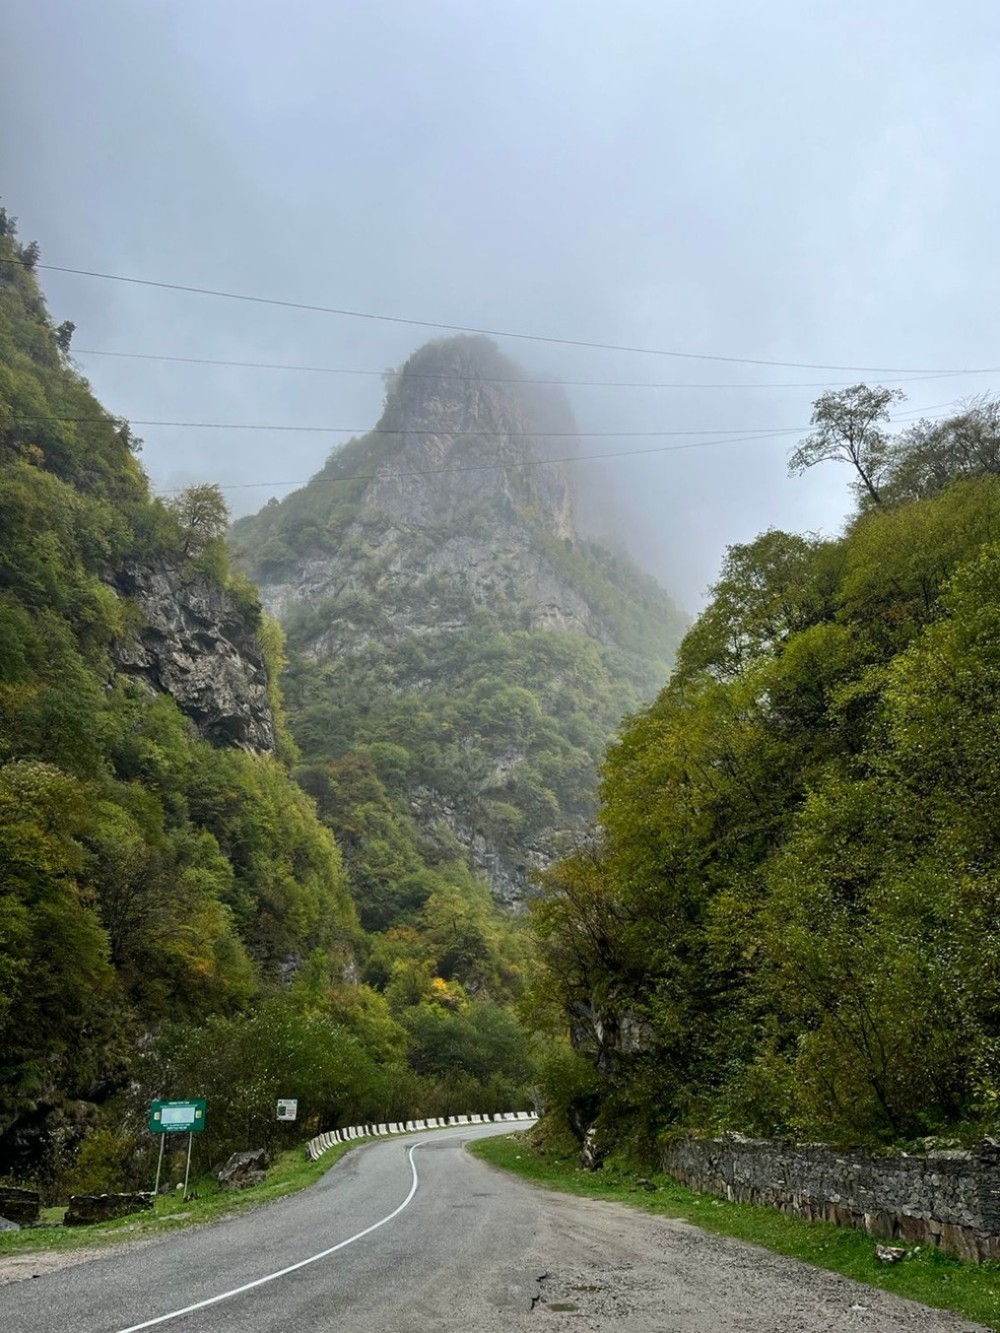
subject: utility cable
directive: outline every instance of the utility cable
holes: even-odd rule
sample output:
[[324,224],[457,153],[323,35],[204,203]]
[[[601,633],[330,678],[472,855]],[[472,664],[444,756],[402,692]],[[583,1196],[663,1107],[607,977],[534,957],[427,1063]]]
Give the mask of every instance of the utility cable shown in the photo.
[[[335,477],[316,476],[303,481],[273,481],[218,484],[221,490],[299,487],[328,483],[345,483],[355,481],[384,480],[469,472],[480,473],[648,455],[761,440],[759,435],[738,437],[630,450],[549,458],[527,459],[477,465],[461,465],[439,468],[396,470],[381,472],[357,473]],[[160,493],[164,494],[177,494],[188,488],[180,487]],[[798,434],[794,429],[783,432],[773,432],[767,438],[782,434]]]
[[[686,436],[727,435],[734,429],[761,435],[807,431],[811,429],[810,424],[791,427],[763,427],[693,428],[678,430],[628,430],[580,431],[576,430],[507,432],[499,429],[472,431],[453,431],[439,427],[420,428],[406,425],[396,429],[384,427],[352,428],[328,425],[246,422],[191,421],[116,417],[112,414],[95,416],[54,415],[14,417],[15,425],[60,424],[94,424],[124,422],[131,426],[178,429],[320,434],[343,434],[357,437],[372,436],[414,436],[433,437],[446,435],[465,438],[492,438],[503,434],[507,439],[626,438],[662,438]],[[892,421],[902,421],[944,408],[955,406],[958,400],[950,400],[893,416]]]
[[879,373],[904,375],[992,373],[986,368],[942,371],[931,369],[808,363],[693,352],[609,343],[421,319],[309,303],[189,285],[22,260],[0,259],[0,263],[144,287],[293,310],[442,331],[511,339],[593,350],[660,356],[682,359],[783,368],[872,374]]
[[[523,385],[548,385],[566,388],[585,387],[633,389],[707,389],[717,390],[750,389],[809,389],[851,387],[851,381],[773,382],[684,382],[634,381],[524,377],[497,377],[448,373],[432,373],[307,365],[301,364],[262,362],[135,352],[106,349],[74,348],[74,355],[92,356],[231,368],[311,373],[331,375],[384,378],[395,373],[406,379],[472,383]],[[960,377],[965,374],[1000,373],[999,368],[972,372],[937,372],[920,375],[907,375],[898,379],[882,380],[883,384],[924,382],[930,380]]]
[[[387,480],[468,472],[480,473],[592,461],[603,461],[620,458],[645,456],[681,451],[760,441],[799,433],[799,428],[785,428],[775,431],[717,439],[602,453],[580,454],[561,457],[528,459],[473,465],[457,465],[449,467],[346,474],[335,477],[314,476],[306,480],[284,480],[219,484],[220,490],[286,488],[300,488],[308,485],[348,483],[354,481]],[[187,488],[180,487],[159,492],[163,494],[178,494]]]
[[[681,436],[728,434],[733,428],[670,430],[546,431],[507,432],[500,429],[485,431],[452,431],[440,428],[355,428],[321,425],[162,420],[158,419],[122,418],[129,426],[199,430],[221,430],[259,432],[321,434],[343,434],[357,437],[374,436],[453,436],[457,438],[493,438],[501,435],[510,440],[585,438],[659,438]],[[13,422],[18,426],[49,423],[70,424],[92,424],[116,422],[118,418],[65,416],[17,417]],[[762,434],[808,430],[807,427],[767,427],[742,429]]]

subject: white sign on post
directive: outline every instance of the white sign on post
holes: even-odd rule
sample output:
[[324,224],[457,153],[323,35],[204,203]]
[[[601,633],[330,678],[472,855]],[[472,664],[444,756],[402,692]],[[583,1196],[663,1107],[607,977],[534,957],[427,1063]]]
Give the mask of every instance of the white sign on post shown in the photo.
[[297,1108],[298,1104],[296,1099],[279,1099],[277,1103],[277,1121],[295,1121],[297,1117]]

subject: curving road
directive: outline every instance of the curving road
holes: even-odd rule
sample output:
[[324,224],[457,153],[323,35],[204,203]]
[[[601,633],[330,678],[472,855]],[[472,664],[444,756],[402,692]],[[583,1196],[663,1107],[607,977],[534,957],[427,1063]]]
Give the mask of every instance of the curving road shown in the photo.
[[223,1222],[144,1243],[0,1289],[0,1329],[7,1333],[268,1333],[496,1333],[565,1328],[581,1333],[816,1333],[842,1329],[900,1333],[957,1333],[979,1327],[757,1249],[616,1205],[547,1193],[493,1170],[463,1151],[465,1141],[510,1130],[509,1124],[425,1133],[366,1145],[352,1152],[309,1190]]

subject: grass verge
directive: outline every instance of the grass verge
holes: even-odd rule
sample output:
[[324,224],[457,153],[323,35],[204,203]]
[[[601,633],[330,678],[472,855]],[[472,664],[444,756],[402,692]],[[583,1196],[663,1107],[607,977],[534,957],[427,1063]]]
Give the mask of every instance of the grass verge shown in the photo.
[[[127,1216],[111,1222],[79,1227],[47,1226],[0,1233],[0,1257],[32,1252],[76,1249],[121,1241],[132,1241],[186,1227],[216,1221],[293,1193],[313,1183],[349,1150],[369,1140],[357,1139],[348,1143],[336,1144],[316,1162],[306,1160],[302,1145],[280,1154],[269,1169],[266,1180],[260,1185],[237,1191],[222,1191],[211,1174],[191,1181],[189,1201],[183,1202],[173,1195],[159,1195],[152,1211]],[[50,1221],[63,1210],[45,1210],[44,1219]]]
[[710,1232],[746,1241],[924,1304],[950,1310],[995,1329],[1000,1329],[1000,1264],[964,1264],[931,1247],[912,1247],[904,1261],[888,1267],[875,1258],[875,1241],[865,1233],[824,1223],[813,1223],[763,1207],[734,1203],[689,1191],[665,1175],[642,1176],[611,1160],[598,1172],[587,1172],[577,1165],[575,1156],[533,1146],[524,1134],[516,1134],[478,1140],[468,1149],[481,1159],[544,1187],[577,1195],[620,1202],[656,1214],[690,1222]]

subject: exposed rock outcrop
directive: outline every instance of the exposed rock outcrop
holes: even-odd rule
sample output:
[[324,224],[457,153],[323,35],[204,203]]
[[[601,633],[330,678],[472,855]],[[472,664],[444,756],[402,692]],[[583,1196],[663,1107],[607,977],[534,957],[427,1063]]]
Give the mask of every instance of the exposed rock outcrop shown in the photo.
[[495,898],[517,908],[528,894],[532,874],[542,869],[548,860],[547,847],[541,840],[531,845],[522,843],[512,846],[491,838],[451,801],[425,787],[417,787],[412,794],[410,807],[430,846],[439,841],[442,832],[449,836],[464,849],[470,865],[488,882]]
[[653,1034],[651,1026],[639,1018],[628,1008],[617,1010],[611,1006],[580,1000],[572,1005],[569,1014],[571,1040],[575,1050],[590,1059],[602,1073],[612,1075],[617,1072],[623,1062],[650,1049]]
[[325,549],[324,533],[317,531],[314,549],[304,544],[276,570],[256,569],[266,607],[282,620],[300,610],[321,611],[325,624],[312,649],[319,656],[362,651],[373,630],[381,638],[466,630],[478,606],[517,606],[525,628],[558,630],[583,635],[606,636],[598,614],[547,553],[545,544],[572,540],[576,534],[569,472],[557,465],[539,466],[543,458],[572,453],[575,424],[562,396],[525,393],[471,378],[481,372],[479,339],[456,339],[434,347],[433,376],[409,364],[392,382],[386,410],[377,430],[382,456],[333,455],[315,481],[341,485],[360,462],[366,484],[333,549]]
[[[334,451],[308,486],[234,525],[235,549],[270,612],[282,621],[299,666],[293,703],[311,714],[296,732],[305,762],[342,759],[356,743],[418,830],[429,865],[457,856],[488,882],[497,900],[517,907],[565,833],[579,830],[592,811],[589,789],[603,748],[623,714],[650,697],[665,679],[685,622],[663,590],[622,556],[582,536],[576,522],[572,461],[580,446],[569,402],[556,386],[535,384],[486,339],[461,337],[427,344],[387,379],[386,408],[373,432]],[[397,744],[409,753],[406,791],[384,750]],[[344,807],[335,796],[334,828]]]
[[182,711],[194,722],[202,736],[216,744],[258,752],[275,750],[274,721],[268,696],[267,670],[254,634],[253,620],[216,581],[201,573],[131,564],[116,573],[115,590],[135,603],[144,623],[115,645],[116,664],[121,671],[144,679],[154,690],[171,695]]

